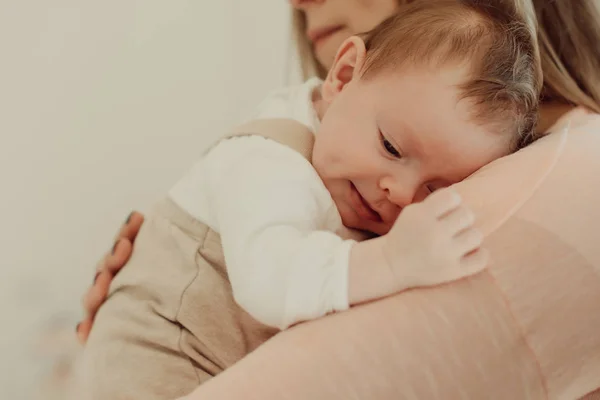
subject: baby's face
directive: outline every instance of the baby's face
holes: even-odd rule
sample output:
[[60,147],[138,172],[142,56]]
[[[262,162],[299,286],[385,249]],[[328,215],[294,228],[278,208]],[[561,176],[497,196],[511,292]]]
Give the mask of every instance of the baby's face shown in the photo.
[[401,73],[382,73],[368,79],[352,79],[338,92],[328,95],[326,108],[316,140],[313,156],[313,164],[332,196],[346,226],[379,234],[387,233],[403,208],[411,203],[421,201],[434,190],[459,182],[486,164],[508,153],[510,138],[491,132],[473,122],[470,113],[473,107],[469,100],[459,100],[458,85],[464,81],[464,70],[458,67],[447,67],[430,72],[426,68],[405,70]]

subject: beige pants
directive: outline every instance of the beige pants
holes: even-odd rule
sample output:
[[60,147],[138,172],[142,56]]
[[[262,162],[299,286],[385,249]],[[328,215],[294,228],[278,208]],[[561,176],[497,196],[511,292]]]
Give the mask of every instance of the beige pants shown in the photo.
[[224,263],[219,236],[205,225],[192,218],[171,201],[165,199],[149,214],[137,238],[132,258],[115,279],[111,287],[109,298],[99,311],[83,359],[84,377],[83,385],[91,400],[111,400],[140,399],[148,400],[171,399],[187,394],[200,384],[227,368],[277,332],[260,324],[246,313],[234,302]]

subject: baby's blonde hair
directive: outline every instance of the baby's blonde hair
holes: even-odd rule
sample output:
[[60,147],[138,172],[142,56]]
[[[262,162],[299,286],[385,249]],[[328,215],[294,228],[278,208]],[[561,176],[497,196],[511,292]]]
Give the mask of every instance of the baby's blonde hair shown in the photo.
[[407,65],[440,67],[448,64],[468,66],[467,79],[460,85],[461,97],[473,104],[472,118],[476,122],[513,138],[513,150],[535,139],[533,134],[538,112],[538,102],[542,81],[541,71],[535,33],[517,11],[515,7],[504,0],[429,0],[412,2],[369,32],[362,35],[366,49],[365,65],[361,72],[364,79],[384,71],[398,70]]
[[[541,63],[544,76],[542,95],[542,101],[552,101],[586,107],[600,113],[600,50],[600,19],[597,0],[532,0],[514,0],[505,0],[512,1],[521,9],[528,10],[535,7],[535,17],[528,16],[530,20],[537,18]],[[306,21],[303,12],[294,9],[293,14],[294,37],[300,59],[302,72],[304,77],[318,76],[324,78],[327,72],[318,62],[311,46],[306,37]],[[402,5],[410,2],[410,0],[399,0],[397,4]]]

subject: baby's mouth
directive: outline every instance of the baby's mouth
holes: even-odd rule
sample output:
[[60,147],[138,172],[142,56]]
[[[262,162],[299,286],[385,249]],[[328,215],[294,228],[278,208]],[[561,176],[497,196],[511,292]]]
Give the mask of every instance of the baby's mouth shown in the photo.
[[374,210],[360,193],[354,184],[350,181],[351,189],[351,197],[354,208],[355,211],[360,218],[374,222],[381,223],[383,221],[379,213]]

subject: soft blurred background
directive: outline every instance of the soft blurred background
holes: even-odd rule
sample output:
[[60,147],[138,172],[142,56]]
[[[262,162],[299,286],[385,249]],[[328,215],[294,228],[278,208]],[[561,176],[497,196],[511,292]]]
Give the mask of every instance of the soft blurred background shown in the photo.
[[93,278],[95,261],[110,247],[113,234],[132,209],[144,210],[164,193],[214,138],[251,113],[254,106],[271,90],[297,79],[290,45],[288,3],[280,0],[51,0],[0,0],[0,313],[2,317],[0,399],[64,399],[61,386],[76,351],[74,328],[81,316],[80,297]]

